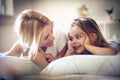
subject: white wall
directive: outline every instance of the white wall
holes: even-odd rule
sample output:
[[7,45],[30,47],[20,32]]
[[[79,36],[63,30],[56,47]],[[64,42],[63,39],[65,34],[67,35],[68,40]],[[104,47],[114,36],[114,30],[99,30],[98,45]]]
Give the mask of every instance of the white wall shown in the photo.
[[[58,27],[60,30],[64,30],[65,32],[68,31],[69,26],[70,28],[71,20],[74,20],[72,19],[76,18],[77,14],[77,9],[84,4],[87,6],[89,12],[89,16],[93,18],[98,22],[105,21],[105,22],[109,22],[110,20],[108,14],[104,11],[107,9],[111,9],[109,8],[114,7],[114,13],[112,15],[114,19],[117,18],[118,18],[118,15],[116,14],[120,13],[119,7],[120,7],[119,5],[120,1],[118,0],[38,0],[34,2],[34,9],[44,14],[54,21],[55,27]],[[119,17],[120,18],[120,15]]]
[[13,31],[12,26],[13,25],[8,25],[10,26],[3,26],[1,27],[0,25],[0,52],[4,52],[9,50],[12,46],[13,44],[17,39]]

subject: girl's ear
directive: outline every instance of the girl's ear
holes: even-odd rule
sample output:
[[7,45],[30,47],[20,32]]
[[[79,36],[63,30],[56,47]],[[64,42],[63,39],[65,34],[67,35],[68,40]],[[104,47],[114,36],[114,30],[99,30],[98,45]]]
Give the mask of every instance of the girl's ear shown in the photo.
[[90,37],[91,42],[94,46],[94,42],[95,42],[97,38],[97,34],[96,33],[92,33],[89,35]]
[[97,34],[95,33],[93,33],[93,36],[96,41],[97,38]]

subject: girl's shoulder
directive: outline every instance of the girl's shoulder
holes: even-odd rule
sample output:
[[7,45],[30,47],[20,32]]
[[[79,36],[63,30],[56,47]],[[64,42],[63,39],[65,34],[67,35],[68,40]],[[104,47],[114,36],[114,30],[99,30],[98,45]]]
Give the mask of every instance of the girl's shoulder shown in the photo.
[[118,41],[109,40],[108,42],[110,46],[116,50],[118,53],[120,50],[120,42]]

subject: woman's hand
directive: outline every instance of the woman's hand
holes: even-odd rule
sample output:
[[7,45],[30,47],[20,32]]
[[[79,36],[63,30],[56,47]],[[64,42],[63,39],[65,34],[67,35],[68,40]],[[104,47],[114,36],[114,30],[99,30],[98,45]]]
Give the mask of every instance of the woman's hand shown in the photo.
[[45,57],[45,55],[42,49],[40,49],[37,51],[31,50],[30,60],[42,68],[44,68],[49,64]]
[[54,56],[50,53],[46,53],[48,54],[45,54],[45,58],[46,58],[48,62],[50,62],[56,59],[57,58],[53,57]]

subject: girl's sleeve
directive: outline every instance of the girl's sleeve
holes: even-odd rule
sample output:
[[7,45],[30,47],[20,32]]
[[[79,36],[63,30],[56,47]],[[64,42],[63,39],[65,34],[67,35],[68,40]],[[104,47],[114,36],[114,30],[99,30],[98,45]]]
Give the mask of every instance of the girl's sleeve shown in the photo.
[[118,52],[120,52],[120,42],[116,41],[108,41],[108,42],[112,48],[113,48]]

